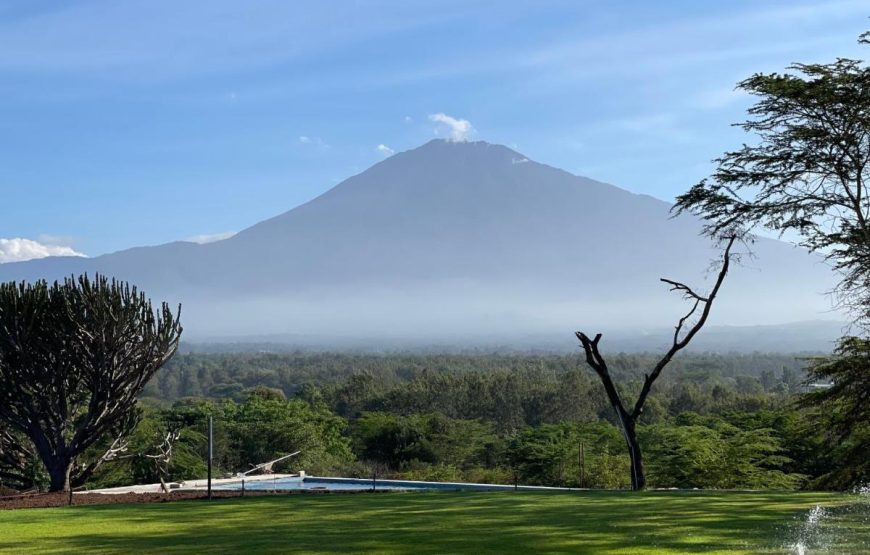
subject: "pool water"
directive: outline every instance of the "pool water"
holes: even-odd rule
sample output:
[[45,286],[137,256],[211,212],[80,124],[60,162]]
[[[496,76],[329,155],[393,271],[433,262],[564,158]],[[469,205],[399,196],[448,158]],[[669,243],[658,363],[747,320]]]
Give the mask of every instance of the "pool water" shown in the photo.
[[247,490],[266,491],[292,491],[315,490],[340,491],[383,490],[408,491],[435,490],[457,491],[462,490],[485,491],[540,490],[566,491],[566,488],[555,488],[535,486],[522,486],[490,484],[431,482],[400,480],[380,480],[348,478],[306,476],[302,478],[276,478],[272,480],[265,480],[247,481],[243,485],[242,481],[222,484],[214,488],[222,490],[239,490],[243,488]]

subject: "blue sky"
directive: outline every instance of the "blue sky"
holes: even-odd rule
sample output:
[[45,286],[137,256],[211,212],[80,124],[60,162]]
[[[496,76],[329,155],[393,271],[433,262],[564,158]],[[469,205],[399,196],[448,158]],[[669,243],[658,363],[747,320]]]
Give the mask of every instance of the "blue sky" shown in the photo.
[[[711,159],[744,140],[729,124],[740,120],[751,99],[733,92],[735,82],[757,71],[777,71],[794,61],[829,61],[836,57],[867,57],[855,38],[870,26],[870,5],[863,1],[636,1],[412,1],[302,2],[278,1],[62,1],[0,0],[0,262],[30,254],[81,252],[92,256],[134,246],[236,231],[298,205],[396,151],[413,148],[462,124],[462,136],[513,146],[530,158],[668,201],[709,172]],[[456,120],[432,121],[433,113]]]

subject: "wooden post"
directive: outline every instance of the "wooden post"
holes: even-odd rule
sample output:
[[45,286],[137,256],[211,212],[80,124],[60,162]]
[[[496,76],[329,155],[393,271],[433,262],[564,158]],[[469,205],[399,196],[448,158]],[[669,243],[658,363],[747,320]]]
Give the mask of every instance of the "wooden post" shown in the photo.
[[579,446],[579,469],[580,475],[579,486],[584,489],[585,486],[585,454],[584,445],[582,441]]
[[208,480],[207,491],[208,499],[212,500],[212,477],[213,455],[213,417],[209,415],[208,420]]

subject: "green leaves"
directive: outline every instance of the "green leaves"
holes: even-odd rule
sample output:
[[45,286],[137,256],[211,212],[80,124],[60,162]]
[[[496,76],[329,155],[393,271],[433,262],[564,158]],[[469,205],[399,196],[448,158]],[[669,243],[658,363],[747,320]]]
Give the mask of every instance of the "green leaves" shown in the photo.
[[[228,399],[221,401],[191,400],[181,401],[161,414],[176,428],[204,434],[208,415],[214,417],[215,463],[221,472],[232,474],[248,470],[254,466],[300,450],[299,456],[289,460],[283,468],[302,468],[311,473],[328,473],[347,466],[354,461],[349,440],[343,436],[346,426],[344,419],[333,414],[322,404],[311,404],[298,399],[287,400],[261,390],[252,392],[242,404]],[[205,448],[203,443],[199,452],[200,460],[204,460]]]
[[840,340],[832,356],[811,359],[808,369],[810,391],[802,396],[799,404],[805,408],[823,437],[828,447],[835,455],[840,464],[834,466],[818,480],[820,485],[844,487],[865,483],[870,479],[870,339],[847,336]]
[[618,430],[610,424],[600,422],[589,424],[548,424],[525,430],[514,438],[509,447],[507,455],[511,465],[517,472],[522,483],[557,486],[603,488],[625,488],[631,484],[626,470],[629,465],[629,459],[625,451],[624,439]]
[[788,474],[781,469],[791,460],[781,454],[783,450],[780,440],[771,428],[741,429],[716,418],[695,418],[694,422],[676,426],[654,425],[642,429],[641,442],[648,455],[648,471],[651,482],[660,487],[727,489],[782,489],[798,487],[805,478],[798,474]]
[[425,463],[452,467],[460,470],[487,463],[487,455],[501,442],[495,435],[491,425],[472,420],[452,419],[438,413],[408,416],[400,416],[377,412],[366,412],[352,423],[351,430],[355,450],[363,459],[381,463],[393,470],[403,470],[420,463]]

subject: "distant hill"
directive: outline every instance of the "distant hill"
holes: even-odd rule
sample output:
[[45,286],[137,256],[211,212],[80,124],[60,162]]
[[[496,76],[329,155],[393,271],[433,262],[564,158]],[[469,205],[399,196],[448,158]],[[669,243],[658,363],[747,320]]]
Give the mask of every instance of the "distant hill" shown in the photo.
[[[310,335],[269,335],[213,337],[204,341],[182,342],[181,352],[203,353],[258,352],[301,352],[411,353],[556,353],[579,352],[579,345],[571,330],[564,329],[548,334],[503,334],[490,336],[474,335],[464,341],[460,338],[434,338],[428,342],[418,337],[386,337],[379,335],[366,335],[331,337]],[[699,353],[800,353],[809,354],[830,352],[838,338],[846,332],[847,326],[845,322],[826,320],[816,320],[777,325],[751,326],[707,326],[688,347],[687,351]],[[668,349],[673,328],[659,328],[651,330],[603,330],[602,348],[604,353],[658,353]]]
[[[137,283],[153,298],[183,303],[187,339],[200,340],[222,336],[278,335],[304,337],[313,342],[343,342],[377,338],[420,345],[463,344],[521,337],[546,337],[579,329],[662,329],[673,324],[685,305],[657,279],[668,276],[704,288],[705,271],[717,253],[699,233],[699,223],[690,217],[669,218],[670,204],[538,163],[507,147],[480,142],[468,143],[436,140],[410,151],[399,153],[344,181],[312,201],[246,229],[231,238],[204,245],[182,242],[131,249],[93,258],[52,258],[0,265],[0,280],[57,278],[74,273],[101,272]],[[757,257],[735,268],[724,286],[711,325],[765,325],[831,318],[823,292],[833,284],[831,272],[808,253],[776,240],[760,239],[753,247]]]

